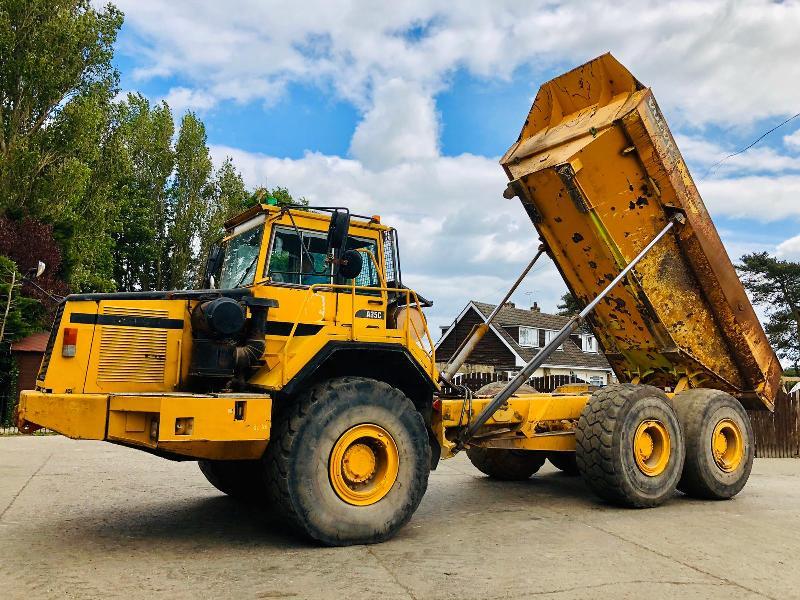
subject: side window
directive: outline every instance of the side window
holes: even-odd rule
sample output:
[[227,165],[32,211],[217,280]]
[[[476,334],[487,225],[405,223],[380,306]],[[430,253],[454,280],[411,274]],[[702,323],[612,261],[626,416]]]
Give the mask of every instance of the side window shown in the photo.
[[[355,280],[355,286],[361,286],[378,287],[381,285],[380,280],[375,264],[367,253],[362,253],[363,265],[361,273]],[[347,250],[354,250],[363,249],[371,253],[377,263],[379,259],[376,241],[363,238],[348,237]],[[352,282],[347,279],[346,284]]]
[[324,234],[316,232],[300,231],[300,238],[293,229],[278,228],[275,232],[271,249],[267,275],[272,281],[305,285],[331,283],[330,266],[326,264],[326,238]]

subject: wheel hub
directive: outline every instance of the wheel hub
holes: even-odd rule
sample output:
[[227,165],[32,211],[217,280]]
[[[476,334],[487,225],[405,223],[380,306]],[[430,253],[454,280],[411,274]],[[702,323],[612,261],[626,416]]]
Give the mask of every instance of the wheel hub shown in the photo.
[[348,481],[355,483],[362,483],[367,480],[374,474],[377,462],[375,452],[367,445],[363,443],[356,443],[347,448],[342,459],[343,467],[343,474]]
[[396,481],[399,468],[399,454],[395,441],[387,431],[378,425],[370,424],[362,424],[353,427],[340,436],[332,449],[329,461],[329,475],[332,488],[339,498],[350,505],[365,506],[376,503],[389,493]]
[[654,477],[664,472],[668,463],[671,449],[669,432],[662,422],[657,420],[645,420],[638,426],[634,436],[633,445],[633,450],[636,463],[640,471],[647,476]]
[[730,419],[723,419],[717,423],[712,434],[712,450],[715,462],[720,469],[725,472],[731,472],[737,469],[742,462],[744,455],[744,447],[742,434],[738,424]]

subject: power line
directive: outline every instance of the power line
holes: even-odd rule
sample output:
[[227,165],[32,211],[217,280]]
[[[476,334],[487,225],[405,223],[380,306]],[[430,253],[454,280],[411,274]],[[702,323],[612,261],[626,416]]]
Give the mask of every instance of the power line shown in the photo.
[[754,146],[770,134],[800,116],[799,112],[764,133],[747,146],[733,153],[726,156],[709,167],[709,168],[703,176],[703,180],[707,176],[718,166],[729,159],[745,152]]

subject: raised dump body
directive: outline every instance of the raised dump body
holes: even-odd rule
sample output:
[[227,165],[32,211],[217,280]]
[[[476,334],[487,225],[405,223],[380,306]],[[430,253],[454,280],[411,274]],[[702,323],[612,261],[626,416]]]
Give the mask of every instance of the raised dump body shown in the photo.
[[591,326],[619,379],[673,388],[686,377],[691,387],[717,388],[735,395],[749,408],[771,408],[780,387],[781,368],[706,209],[652,93],[608,53],[542,85],[518,139],[500,161],[511,181],[509,191],[518,195],[572,293],[584,304],[594,298],[655,236],[677,211],[685,214],[685,222],[652,249],[621,284],[615,287],[590,317]]

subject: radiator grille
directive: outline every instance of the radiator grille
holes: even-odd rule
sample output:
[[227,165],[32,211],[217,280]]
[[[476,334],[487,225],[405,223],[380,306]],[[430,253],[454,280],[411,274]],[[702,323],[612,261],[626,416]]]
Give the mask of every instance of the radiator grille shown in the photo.
[[[100,327],[100,340],[98,374],[98,382],[110,383],[115,382],[159,383],[164,382],[167,348],[167,329],[104,325]],[[167,318],[168,310],[149,310],[133,307],[119,307],[109,306],[103,308],[103,314],[133,316]]]
[[55,313],[54,320],[40,368],[37,378],[38,381],[44,381],[52,354],[59,329],[64,310],[65,305],[64,301],[58,305]]

